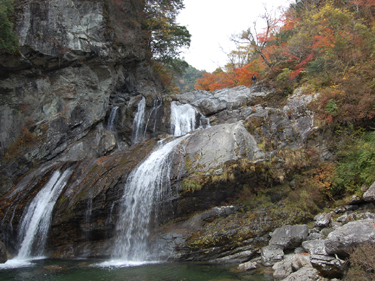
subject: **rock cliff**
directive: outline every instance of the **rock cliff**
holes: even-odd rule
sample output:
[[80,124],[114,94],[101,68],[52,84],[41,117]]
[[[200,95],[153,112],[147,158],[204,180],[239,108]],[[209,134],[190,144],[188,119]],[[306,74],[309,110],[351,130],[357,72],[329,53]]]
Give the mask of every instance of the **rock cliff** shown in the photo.
[[[260,249],[268,244],[270,232],[284,224],[307,222],[312,217],[308,207],[289,209],[282,200],[285,192],[266,189],[277,184],[289,192],[294,188],[294,173],[300,172],[314,161],[331,157],[329,141],[316,125],[308,105],[318,95],[308,95],[300,88],[278,105],[272,101],[273,90],[260,85],[219,90],[214,92],[196,91],[166,96],[150,65],[150,54],[140,22],[143,8],[139,1],[38,1],[16,1],[15,31],[20,41],[19,51],[13,55],[0,54],[0,151],[2,159],[0,173],[0,214],[2,240],[10,251],[16,254],[19,244],[18,229],[28,205],[49,180],[55,171],[69,169],[73,171],[54,206],[46,249],[47,256],[59,258],[88,257],[108,257],[112,254],[116,237],[119,231],[116,227],[122,209],[121,204],[129,175],[154,149],[175,136],[188,133],[168,156],[170,177],[163,190],[167,195],[155,203],[152,237],[160,249],[161,258],[180,260],[206,260],[243,262],[257,256]],[[174,123],[171,107],[176,105],[187,107],[192,114],[187,131],[176,133],[176,127],[187,125]],[[260,208],[251,209],[256,194],[265,194],[269,200]],[[239,205],[238,198],[250,196],[247,206]]]

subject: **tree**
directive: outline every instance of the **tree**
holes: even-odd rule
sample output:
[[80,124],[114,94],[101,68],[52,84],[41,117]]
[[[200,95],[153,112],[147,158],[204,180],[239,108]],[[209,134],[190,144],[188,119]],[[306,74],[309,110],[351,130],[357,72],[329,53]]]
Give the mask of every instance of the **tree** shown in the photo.
[[147,0],[145,6],[145,19],[142,24],[142,29],[148,33],[149,37],[148,43],[149,43],[153,59],[162,65],[173,68],[181,72],[187,65],[185,64],[181,65],[180,61],[175,61],[179,56],[181,52],[181,48],[190,46],[191,36],[189,32],[185,26],[181,26],[176,23],[176,18],[180,10],[184,8],[183,1],[181,0]]
[[14,12],[13,5],[13,0],[0,0],[0,51],[4,52],[8,52],[12,53],[16,51],[18,47],[18,42],[17,38],[13,32],[13,25],[9,18],[13,13]]

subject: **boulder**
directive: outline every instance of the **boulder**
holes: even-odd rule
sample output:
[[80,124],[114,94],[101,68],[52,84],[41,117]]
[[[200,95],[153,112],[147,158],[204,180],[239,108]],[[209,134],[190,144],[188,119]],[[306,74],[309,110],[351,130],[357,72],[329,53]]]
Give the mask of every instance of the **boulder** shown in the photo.
[[0,263],[4,263],[8,260],[7,255],[7,253],[6,248],[4,243],[0,241]]
[[372,202],[375,201],[375,181],[370,187],[363,195],[363,199],[368,202]]
[[293,273],[286,278],[281,281],[285,281],[309,281],[315,281],[320,279],[318,272],[315,268],[311,267],[304,267]]
[[270,247],[271,245],[276,246],[285,249],[295,248],[301,245],[302,241],[306,240],[306,239],[308,235],[308,226],[306,225],[285,225],[280,228],[276,229],[272,234],[272,237],[269,243]]
[[196,171],[206,171],[210,169],[218,167],[228,161],[235,160],[245,157],[248,159],[252,159],[257,158],[263,155],[259,149],[255,140],[251,134],[247,131],[242,122],[238,122],[233,124],[226,124],[214,126],[200,131],[196,133],[190,138],[186,147],[186,151],[188,159],[185,161],[189,162],[189,169]]
[[302,243],[302,247],[312,255],[324,255],[328,254],[326,252],[324,242],[325,244],[325,240],[321,240],[319,239],[317,240],[311,240],[305,241]]
[[278,262],[282,260],[284,256],[284,252],[283,251],[280,247],[274,245],[271,245],[264,247],[261,249],[261,253],[262,263],[264,266],[271,266]]
[[311,255],[310,260],[311,263],[313,267],[317,269],[320,273],[322,275],[326,277],[333,278],[340,278],[343,274],[344,271],[346,267],[346,263],[344,261],[337,258],[331,256],[321,255]]
[[273,265],[272,269],[274,270],[273,277],[276,279],[281,279],[285,278],[291,274],[291,273],[296,271],[303,267],[310,266],[311,268],[310,257],[306,255],[293,254],[291,255],[287,255],[285,259]]
[[249,270],[256,269],[257,267],[257,263],[252,261],[249,261],[244,263],[238,264],[240,265],[236,268],[241,272],[247,271]]
[[343,226],[337,229],[330,233],[325,241],[325,247],[328,254],[346,254],[350,253],[351,249],[358,244],[365,242],[375,242],[375,219],[367,219],[363,220],[350,222]]
[[314,222],[314,227],[319,227],[321,228],[328,227],[331,222],[331,213],[322,213],[320,214],[319,214],[314,217],[315,223]]

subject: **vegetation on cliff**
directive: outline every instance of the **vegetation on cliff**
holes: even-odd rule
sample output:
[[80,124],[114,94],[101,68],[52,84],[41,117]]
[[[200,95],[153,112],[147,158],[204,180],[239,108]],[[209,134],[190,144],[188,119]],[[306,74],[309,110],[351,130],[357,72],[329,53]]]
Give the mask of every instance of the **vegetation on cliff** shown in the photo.
[[12,5],[13,4],[13,0],[1,0],[0,3],[0,52],[13,52],[17,50],[18,44],[17,38],[13,32],[13,24],[10,19],[14,11],[14,9]]
[[375,34],[374,24],[375,2],[366,0],[352,1],[333,1],[299,0],[290,5],[279,18],[273,18],[267,9],[262,16],[266,27],[260,32],[256,29],[256,25],[231,39],[238,45],[228,56],[230,61],[225,66],[211,73],[205,73],[195,84],[195,88],[209,91],[241,85],[251,86],[253,82],[251,78],[254,74],[261,83],[269,84],[276,89],[277,93],[272,99],[281,100],[299,87],[303,87],[307,93],[319,92],[320,96],[311,106],[319,126],[333,131],[338,139],[331,148],[335,152],[337,162],[324,163],[324,167],[316,167],[313,177],[322,191],[331,199],[354,193],[359,193],[362,185],[369,185],[375,180],[369,173],[375,158],[371,149],[374,137],[371,131],[375,109],[374,74]]

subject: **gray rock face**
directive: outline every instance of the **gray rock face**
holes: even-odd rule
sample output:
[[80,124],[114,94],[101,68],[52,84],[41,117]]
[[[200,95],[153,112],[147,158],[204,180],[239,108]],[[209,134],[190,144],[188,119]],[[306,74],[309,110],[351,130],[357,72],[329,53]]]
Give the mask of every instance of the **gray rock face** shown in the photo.
[[176,99],[177,99],[182,103],[188,103],[197,107],[198,107],[202,114],[207,115],[211,115],[217,113],[226,109],[231,110],[237,109],[251,101],[255,96],[263,96],[267,94],[266,92],[253,92],[251,88],[248,88],[244,86],[239,86],[237,87],[228,89],[228,88],[217,90],[211,93],[206,91],[199,90],[187,93],[176,95]]
[[303,267],[306,267],[311,266],[310,260],[309,256],[303,255],[287,255],[284,260],[277,263],[273,265],[272,269],[274,270],[273,277],[278,280],[283,279],[289,276],[289,275]]
[[[11,144],[20,142],[25,132],[34,137],[36,145],[28,147],[26,153],[9,156],[11,161],[3,166],[2,174],[9,180],[9,189],[14,178],[26,173],[33,163],[43,163],[59,157],[65,161],[82,159],[88,157],[101,155],[113,149],[113,138],[106,133],[103,125],[112,103],[117,103],[125,108],[130,98],[141,94],[149,96],[152,103],[160,89],[147,62],[147,46],[140,44],[145,40],[141,28],[133,23],[144,9],[141,3],[97,1],[70,0],[66,1],[36,1],[26,0],[17,4],[15,31],[19,39],[19,55],[0,54],[0,156],[4,155]],[[11,165],[19,166],[20,161],[25,169],[13,169]],[[70,149],[66,155],[62,155],[66,149]],[[129,112],[128,119],[133,117]]]
[[365,193],[364,192],[363,199],[368,202],[372,202],[375,201],[375,181]]
[[271,245],[264,247],[261,249],[261,253],[262,263],[264,266],[271,266],[278,262],[282,260],[284,256],[284,253],[282,249],[281,248],[274,245]]
[[314,281],[319,280],[320,276],[319,278],[318,272],[315,268],[309,267],[304,267],[293,273],[286,278],[281,281],[295,281],[299,280],[308,281]]
[[269,243],[269,245],[271,245],[279,247],[283,249],[295,248],[301,245],[302,241],[306,240],[306,239],[308,235],[308,226],[306,225],[285,225],[280,228],[276,229],[272,234],[272,237]]
[[318,270],[322,275],[330,278],[341,277],[346,267],[346,265],[344,261],[336,258],[334,257],[323,255],[311,255],[310,259],[312,266]]
[[219,125],[197,132],[190,138],[186,148],[186,152],[188,156],[188,160],[190,165],[190,169],[194,169],[196,171],[206,171],[218,167],[226,162],[230,160],[236,160],[242,158],[253,159],[262,156],[263,154],[258,148],[255,140],[243,126],[242,122],[238,122],[233,124],[227,124]]
[[328,254],[345,254],[349,253],[352,248],[356,245],[360,243],[367,242],[375,242],[375,227],[374,229],[375,219],[366,219],[364,220],[350,222],[343,226],[330,233],[325,241],[325,247]]
[[331,214],[329,213],[321,213],[323,214],[319,214],[314,217],[315,222],[314,225],[316,227],[328,227],[331,222]]
[[312,255],[327,255],[325,248],[325,240],[321,240],[319,239],[317,240],[311,240],[302,242],[302,247]]
[[0,263],[4,263],[8,260],[6,248],[4,243],[0,241]]
[[250,261],[248,262],[242,263],[236,268],[241,272],[247,271],[249,270],[256,269],[257,267],[257,263]]

